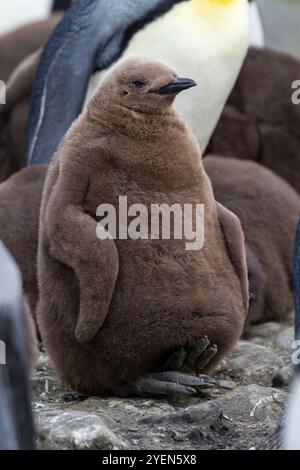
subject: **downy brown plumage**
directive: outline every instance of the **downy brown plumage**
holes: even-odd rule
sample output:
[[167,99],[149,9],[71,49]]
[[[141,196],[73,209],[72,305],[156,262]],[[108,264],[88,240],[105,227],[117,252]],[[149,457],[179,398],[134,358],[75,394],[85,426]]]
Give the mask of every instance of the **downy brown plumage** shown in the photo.
[[[51,165],[46,179],[41,210],[38,262],[39,293],[38,318],[45,347],[62,379],[77,390],[90,393],[113,393],[119,395],[141,392],[144,376],[156,370],[160,358],[183,347],[192,348],[206,335],[211,343],[214,355],[209,365],[204,365],[204,371],[210,371],[233,346],[241,335],[248,305],[248,288],[243,233],[238,219],[215,201],[211,184],[204,170],[197,141],[173,109],[172,104],[177,93],[188,87],[187,82],[178,80],[174,72],[159,62],[141,58],[128,60],[117,67],[104,81],[87,109],[74,124],[63,141]],[[96,235],[96,210],[101,203],[110,203],[117,207],[119,195],[128,196],[128,204],[196,203],[205,205],[205,242],[202,250],[186,251],[185,240],[99,240]]]
[[264,322],[284,320],[293,309],[292,284],[292,273],[294,241],[296,229],[300,214],[300,197],[288,183],[266,168],[253,162],[215,156],[208,156],[203,159],[204,167],[212,182],[216,199],[240,218],[245,235],[247,259],[249,274],[250,303],[247,321],[247,325]]

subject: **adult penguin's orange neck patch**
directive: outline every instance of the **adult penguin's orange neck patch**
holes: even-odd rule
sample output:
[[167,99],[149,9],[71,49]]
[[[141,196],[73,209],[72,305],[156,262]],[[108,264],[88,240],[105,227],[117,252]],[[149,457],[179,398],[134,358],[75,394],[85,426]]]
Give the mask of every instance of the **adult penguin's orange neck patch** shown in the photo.
[[232,3],[237,0],[207,0],[207,3],[216,4],[227,4]]
[[192,5],[196,13],[201,16],[210,20],[219,19],[220,14],[224,13],[230,9],[230,7],[245,3],[247,0],[191,0]]
[[235,3],[240,0],[191,0],[195,3],[201,4],[209,6],[225,6],[230,4]]

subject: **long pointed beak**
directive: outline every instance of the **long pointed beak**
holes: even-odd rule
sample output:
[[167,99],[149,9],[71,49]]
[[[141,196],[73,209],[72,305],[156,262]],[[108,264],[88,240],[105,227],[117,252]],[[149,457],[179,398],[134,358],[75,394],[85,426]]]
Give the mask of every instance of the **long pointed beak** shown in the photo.
[[194,80],[186,78],[177,78],[175,81],[163,87],[156,91],[157,94],[162,95],[166,95],[177,94],[183,91],[191,88],[197,86],[197,84]]

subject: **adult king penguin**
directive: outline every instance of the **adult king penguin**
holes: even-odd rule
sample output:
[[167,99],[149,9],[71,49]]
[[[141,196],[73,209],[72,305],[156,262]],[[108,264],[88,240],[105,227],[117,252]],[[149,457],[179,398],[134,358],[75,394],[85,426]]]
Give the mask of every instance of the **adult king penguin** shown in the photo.
[[[146,2],[139,0],[129,0],[122,2],[115,0],[108,2],[101,0],[77,0],[56,29],[45,49],[40,65],[34,89],[28,135],[28,164],[49,163],[60,141],[81,111],[84,103],[88,101],[103,75],[100,71],[109,71],[111,66],[119,59],[139,54],[146,55],[164,62],[181,73],[188,74],[199,81],[199,90],[193,91],[187,102],[178,99],[177,110],[195,133],[204,151],[238,75],[247,51],[250,37],[250,19],[248,0],[150,0]],[[93,72],[97,73],[89,80]]]
[[[149,24],[133,36],[120,60],[144,54],[168,64],[172,68],[178,71],[179,75],[195,76],[200,86],[191,91],[189,100],[180,95],[175,107],[179,113],[197,136],[201,149],[205,150],[211,135],[218,121],[226,102],[226,98],[232,88],[238,74],[247,50],[249,41],[249,16],[247,0],[191,0],[178,3],[166,14]],[[91,79],[87,96],[88,102],[104,76],[106,72],[97,72]],[[111,72],[109,67],[107,73]]]
[[34,433],[30,402],[30,396],[27,375],[28,363],[26,359],[28,355],[24,334],[21,277],[18,268],[1,241],[0,243],[0,356],[0,450],[25,450],[34,448],[33,438]]
[[295,322],[295,342],[293,346],[294,352],[292,356],[292,361],[295,368],[295,375],[288,406],[284,438],[284,446],[285,450],[300,450],[299,424],[300,416],[300,352],[299,354],[300,347],[300,221],[299,223],[296,236],[294,255],[294,269],[293,282],[294,298],[296,319]]

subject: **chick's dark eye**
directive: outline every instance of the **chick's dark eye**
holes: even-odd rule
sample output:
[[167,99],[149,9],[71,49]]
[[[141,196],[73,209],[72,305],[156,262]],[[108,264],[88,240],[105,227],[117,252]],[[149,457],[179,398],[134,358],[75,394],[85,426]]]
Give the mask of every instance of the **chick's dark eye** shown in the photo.
[[135,87],[140,88],[144,87],[146,84],[147,83],[143,80],[134,80],[132,83]]

